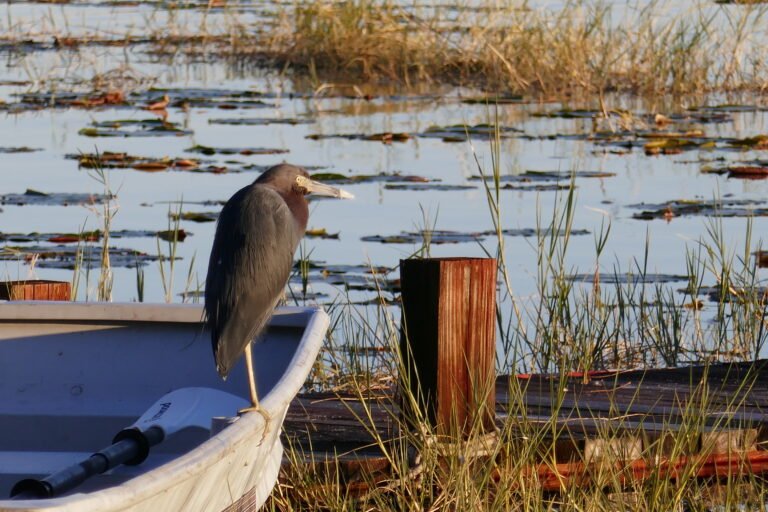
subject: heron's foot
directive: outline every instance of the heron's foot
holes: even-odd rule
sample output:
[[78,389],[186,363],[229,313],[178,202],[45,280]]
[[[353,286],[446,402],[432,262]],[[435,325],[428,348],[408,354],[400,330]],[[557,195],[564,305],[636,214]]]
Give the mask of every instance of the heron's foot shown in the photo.
[[264,419],[267,424],[272,420],[272,416],[264,409],[258,404],[252,404],[251,406],[238,410],[238,415],[241,416],[247,413],[255,412],[261,415]]

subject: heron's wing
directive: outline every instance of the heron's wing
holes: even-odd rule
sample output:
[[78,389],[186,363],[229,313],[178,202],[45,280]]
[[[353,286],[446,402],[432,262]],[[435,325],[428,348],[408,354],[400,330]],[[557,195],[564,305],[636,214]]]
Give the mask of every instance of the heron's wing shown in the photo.
[[239,191],[225,205],[219,218],[210,259],[205,292],[207,322],[211,332],[213,349],[218,371],[222,376],[226,376],[247,345],[266,325],[283,292],[292,268],[294,252],[303,234],[298,228],[291,212],[281,196],[269,188],[251,185]]

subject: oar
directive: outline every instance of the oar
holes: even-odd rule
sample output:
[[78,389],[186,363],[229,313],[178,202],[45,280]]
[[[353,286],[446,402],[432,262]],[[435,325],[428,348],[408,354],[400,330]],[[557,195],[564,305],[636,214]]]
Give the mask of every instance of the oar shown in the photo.
[[11,491],[11,497],[15,500],[50,498],[60,495],[76,487],[92,476],[100,474],[121,464],[136,465],[144,461],[149,454],[150,448],[181,429],[194,426],[210,429],[211,418],[217,416],[231,416],[238,410],[247,406],[249,402],[242,398],[219,390],[207,388],[182,388],[164,395],[143,414],[134,424],[118,433],[113,440],[113,444],[93,454],[89,458],[41,479],[30,478],[21,480],[14,485]]

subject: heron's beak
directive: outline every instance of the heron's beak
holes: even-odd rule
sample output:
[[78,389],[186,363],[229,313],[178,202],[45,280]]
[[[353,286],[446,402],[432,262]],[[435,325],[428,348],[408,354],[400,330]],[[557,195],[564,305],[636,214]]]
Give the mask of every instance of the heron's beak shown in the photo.
[[307,193],[343,199],[353,199],[354,195],[342,189],[338,188],[312,180],[307,180],[306,185]]

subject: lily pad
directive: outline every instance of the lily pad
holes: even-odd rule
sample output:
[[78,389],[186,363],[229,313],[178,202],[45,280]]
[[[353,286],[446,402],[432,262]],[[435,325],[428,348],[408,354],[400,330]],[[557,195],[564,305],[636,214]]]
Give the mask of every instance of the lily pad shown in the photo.
[[248,90],[191,88],[153,88],[147,91],[131,95],[131,99],[137,102],[151,103],[159,96],[169,96],[169,106],[173,107],[214,108],[227,110],[246,109],[259,109],[276,107],[274,103],[264,101],[265,98],[273,98],[277,95]]
[[92,122],[90,127],[83,128],[78,132],[80,135],[90,137],[144,137],[167,136],[181,136],[192,135],[194,131],[181,128],[179,124],[167,121],[158,118],[156,119],[146,119],[138,120],[128,119],[109,121]]
[[56,206],[85,205],[102,204],[117,196],[111,195],[79,193],[47,193],[31,189],[27,189],[23,194],[15,194],[15,193],[0,195],[0,204],[20,206],[29,205],[51,205]]
[[201,223],[214,222],[218,219],[219,212],[192,212],[186,211],[188,212],[182,212],[179,214],[172,212],[168,214],[172,220],[181,220]]
[[38,148],[32,148],[24,146],[19,147],[0,147],[0,154],[28,153],[31,152],[42,151]]
[[[35,232],[23,234],[24,233],[0,233],[0,242],[19,243],[34,243],[47,242],[59,244],[86,242],[93,242],[101,240],[103,233],[99,230],[93,230],[77,233],[41,233]],[[111,239],[147,237],[159,237],[165,239],[172,237],[172,231],[132,230],[114,230],[109,233]],[[178,241],[183,241],[190,233],[183,230],[178,230]]]
[[[428,237],[430,243],[436,244],[462,243],[478,241],[497,236],[496,231],[462,232],[447,230],[433,230],[426,232],[402,232],[397,235],[373,235],[361,237],[361,241],[391,244],[423,244]],[[540,236],[548,237],[552,235],[549,229],[540,230],[532,229],[506,229],[501,232],[507,236],[521,236],[525,237]],[[590,234],[588,230],[574,229],[567,233],[574,236]],[[564,236],[566,232],[557,232],[557,236]]]
[[720,112],[737,113],[741,113],[758,112],[764,109],[756,105],[740,104],[720,104],[722,105],[708,106],[703,106],[697,107],[697,110],[704,111]]
[[[501,232],[507,236],[511,236],[532,237],[537,236],[546,237],[550,237],[554,234],[556,236],[565,236],[566,234],[570,236],[581,236],[590,234],[591,232],[585,229],[577,229],[573,228],[567,231],[565,230],[559,230],[554,232],[549,228],[540,229],[528,228],[519,228],[517,229],[505,229]],[[494,231],[487,231],[486,234],[490,236],[496,235]]]
[[307,139],[314,140],[318,140],[340,138],[351,140],[377,141],[387,144],[394,142],[405,142],[411,139],[411,134],[402,132],[379,132],[381,133],[367,134],[311,134],[306,136]]
[[[602,171],[544,171],[528,170],[520,174],[500,176],[499,181],[503,183],[513,182],[514,183],[564,181],[569,180],[573,177],[578,179],[585,178],[605,178],[617,176],[615,173]],[[469,178],[471,180],[482,180],[483,176],[476,175]],[[487,175],[483,179],[490,180],[494,180],[493,176]]]
[[475,138],[483,140],[489,140],[496,137],[497,133],[502,138],[512,137],[523,132],[519,129],[512,127],[502,126],[498,126],[491,124],[479,124],[475,125],[457,124],[458,125],[440,126],[432,126],[423,132],[416,134],[420,137],[427,138],[439,138],[446,142],[463,142],[471,138]]
[[209,124],[232,125],[257,126],[263,126],[275,124],[294,125],[307,124],[311,124],[315,122],[315,120],[311,118],[217,118],[215,119],[209,119]]
[[19,104],[24,105],[32,105],[49,108],[73,107],[88,108],[111,107],[122,107],[129,106],[121,90],[109,90],[108,91],[84,92],[37,92],[17,94],[15,96],[19,98]]
[[[711,302],[735,302],[752,301],[754,297],[764,302],[768,297],[768,287],[761,287],[747,288],[731,285],[729,289],[724,291],[721,286],[702,286],[697,289],[698,295],[705,295]],[[690,293],[689,289],[685,288],[678,291],[684,293]]]
[[476,104],[486,105],[503,104],[519,104],[525,102],[523,95],[507,94],[503,94],[499,95],[492,95],[462,98],[460,102],[473,105]]
[[196,145],[184,151],[195,153],[200,153],[206,155],[222,154],[223,155],[233,155],[237,154],[245,156],[254,155],[264,155],[288,153],[288,150],[283,149],[269,148],[217,148],[200,145]]
[[733,122],[734,117],[730,113],[710,110],[702,110],[695,108],[689,110],[686,114],[675,114],[668,116],[674,121],[690,121],[702,124],[716,124]]
[[756,136],[738,139],[728,139],[727,142],[730,147],[746,150],[768,150],[768,135],[758,135]]
[[688,150],[701,149],[715,149],[716,143],[712,140],[704,140],[689,138],[662,138],[648,142],[644,146],[645,153],[648,155],[667,154],[678,154]]
[[768,209],[765,202],[745,199],[729,199],[720,201],[710,200],[674,200],[664,203],[650,204],[642,203],[629,205],[630,208],[643,210],[641,212],[633,214],[632,218],[643,220],[663,219],[670,220],[674,217],[696,215],[715,217],[736,217],[759,216],[768,216]]
[[398,277],[389,277],[393,269],[385,267],[372,267],[368,265],[329,265],[322,262],[311,261],[303,263],[308,266],[308,273],[302,277],[300,270],[300,261],[293,266],[296,270],[290,282],[295,286],[302,284],[304,279],[313,284],[321,283],[341,287],[346,290],[367,291],[377,292],[381,290],[392,292],[399,291],[400,282]]
[[666,283],[682,281],[688,281],[689,275],[654,273],[639,274],[631,273],[606,273],[602,272],[598,274],[592,273],[576,274],[568,275],[566,279],[577,282],[593,284],[597,283],[604,284],[611,284]]
[[402,232],[398,235],[374,235],[361,237],[361,240],[367,242],[375,242],[389,244],[422,244],[428,238],[430,243],[437,244],[459,243],[472,242],[485,238],[486,235],[482,232],[468,233],[446,230],[434,230],[427,233],[417,232]]
[[213,165],[203,165],[200,159],[178,158],[155,158],[132,155],[125,153],[106,152],[100,153],[67,154],[66,158],[78,160],[78,167],[83,168],[110,169],[133,169],[148,172],[155,172],[167,170],[200,173],[212,173],[219,174],[227,172],[239,172],[235,170],[231,170],[225,166]]
[[[75,245],[21,246],[13,246],[8,245],[0,247],[0,260],[30,262],[34,260],[36,267],[45,268],[68,269],[75,269],[78,264],[78,250],[82,255],[79,265],[83,268],[96,268],[101,265],[102,257],[102,248],[98,245],[88,245],[80,247]],[[144,266],[159,259],[157,256],[144,253],[133,249],[113,247],[109,247],[110,265],[114,267],[125,267],[132,268],[138,266]]]
[[459,185],[436,183],[424,183],[402,184],[397,184],[387,183],[384,189],[397,190],[422,191],[460,191],[477,189],[478,187],[470,185]]
[[592,119],[603,115],[603,112],[599,110],[571,109],[566,108],[549,112],[537,112],[530,114],[534,117],[552,118],[575,119]]
[[429,178],[415,175],[404,175],[397,172],[393,173],[382,173],[371,175],[347,175],[339,173],[330,173],[322,172],[312,174],[311,179],[326,183],[339,184],[372,183],[372,182],[399,183],[427,183],[434,180]]
[[[525,192],[535,192],[558,191],[570,190],[572,186],[570,183],[537,184],[519,184],[507,183],[500,187],[504,190],[509,190]],[[574,190],[579,187],[573,185]]]
[[305,231],[305,236],[309,238],[331,239],[338,240],[339,238],[339,233],[330,233],[324,228],[310,228]]
[[768,178],[768,166],[740,165],[736,166],[731,166],[726,169],[729,178],[748,179],[763,179]]

